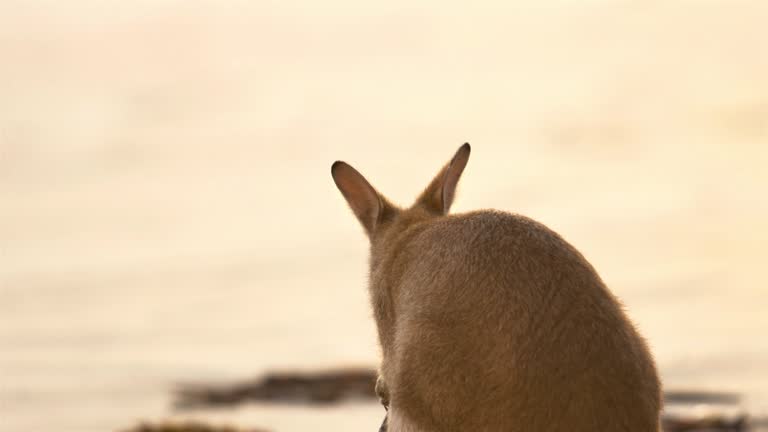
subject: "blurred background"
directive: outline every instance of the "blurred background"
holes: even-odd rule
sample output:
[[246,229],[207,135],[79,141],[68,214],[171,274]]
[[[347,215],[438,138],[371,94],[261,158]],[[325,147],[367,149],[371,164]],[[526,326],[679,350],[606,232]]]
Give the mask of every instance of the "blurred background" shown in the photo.
[[768,26],[768,5],[761,1],[556,1],[484,2],[230,1],[0,0],[0,431],[116,431],[143,419],[192,418],[263,427],[280,432],[315,430],[376,430],[384,413],[376,403],[355,402],[327,407],[247,405],[232,409],[180,413],[171,409],[171,391],[178,382],[238,380],[276,369],[308,370],[377,364],[378,349],[365,286],[367,239],[330,178],[330,164],[338,158],[350,162],[393,201],[408,205],[462,142],[474,145],[454,210],[496,208],[529,215],[556,230],[583,252],[622,301],[654,351],[667,388],[739,392],[752,412],[768,411],[768,277],[764,265],[768,232]]

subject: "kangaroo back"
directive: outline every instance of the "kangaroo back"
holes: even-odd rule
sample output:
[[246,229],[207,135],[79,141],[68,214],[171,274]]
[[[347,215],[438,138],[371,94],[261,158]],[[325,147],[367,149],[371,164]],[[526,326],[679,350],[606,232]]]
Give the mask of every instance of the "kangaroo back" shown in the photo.
[[390,204],[353,168],[334,164],[334,179],[371,239],[370,292],[383,355],[377,393],[389,407],[388,430],[392,432],[493,431],[587,432],[602,431],[653,432],[659,431],[660,387],[655,366],[647,346],[594,269],[577,250],[556,233],[529,218],[497,211],[482,211],[448,216],[456,185],[469,157],[469,145],[464,145],[435,178],[411,208],[402,209]]

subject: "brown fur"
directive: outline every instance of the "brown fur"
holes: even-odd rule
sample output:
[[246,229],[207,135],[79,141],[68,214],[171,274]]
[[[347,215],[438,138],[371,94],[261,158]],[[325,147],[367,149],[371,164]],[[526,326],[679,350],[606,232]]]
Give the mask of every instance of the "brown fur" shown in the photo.
[[370,293],[383,355],[377,391],[385,404],[389,404],[389,432],[497,431],[502,432],[655,432],[659,431],[660,385],[650,351],[594,269],[576,249],[547,227],[525,217],[497,211],[480,211],[448,216],[456,185],[470,154],[469,144],[464,144],[411,208],[401,210],[388,202],[352,167],[339,161],[332,168],[334,179],[368,234],[371,244],[370,271]]

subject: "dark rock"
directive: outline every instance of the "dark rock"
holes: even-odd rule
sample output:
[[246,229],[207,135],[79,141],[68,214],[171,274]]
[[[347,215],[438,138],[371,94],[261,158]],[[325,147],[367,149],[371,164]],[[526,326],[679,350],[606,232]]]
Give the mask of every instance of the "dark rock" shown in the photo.
[[268,374],[257,380],[229,385],[190,384],[179,386],[176,391],[175,407],[179,409],[239,404],[247,401],[316,404],[328,404],[347,399],[363,399],[376,400],[375,392],[376,372],[368,369],[349,369],[308,373],[281,372]]
[[229,426],[214,426],[199,422],[193,421],[187,422],[162,422],[154,424],[150,423],[142,423],[130,429],[121,430],[121,432],[268,432],[263,429],[242,429]]

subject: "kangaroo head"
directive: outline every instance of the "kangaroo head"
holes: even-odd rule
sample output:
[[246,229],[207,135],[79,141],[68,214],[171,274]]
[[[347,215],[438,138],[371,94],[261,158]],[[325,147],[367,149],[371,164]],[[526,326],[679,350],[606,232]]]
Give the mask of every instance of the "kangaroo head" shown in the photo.
[[451,161],[444,166],[421,194],[413,205],[406,209],[394,205],[380,193],[355,169],[345,162],[337,161],[332,166],[332,174],[334,181],[367,234],[373,250],[393,234],[401,231],[416,223],[428,221],[447,215],[454,200],[457,185],[460,177],[468,161],[471,149],[469,144],[465,143],[457,151]]

